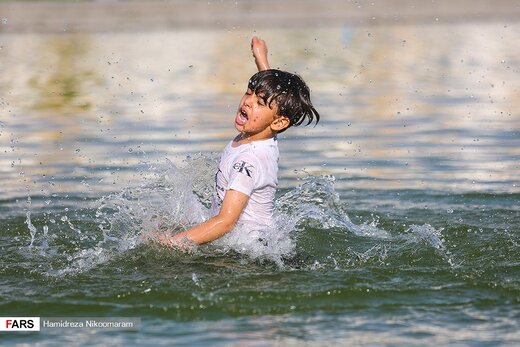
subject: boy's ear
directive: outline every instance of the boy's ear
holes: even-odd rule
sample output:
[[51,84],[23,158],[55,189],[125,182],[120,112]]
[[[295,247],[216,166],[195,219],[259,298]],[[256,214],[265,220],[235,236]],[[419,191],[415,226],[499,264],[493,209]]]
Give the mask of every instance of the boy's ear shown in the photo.
[[278,116],[271,124],[271,129],[274,131],[279,132],[285,129],[289,126],[290,122],[289,118],[288,118],[284,116]]

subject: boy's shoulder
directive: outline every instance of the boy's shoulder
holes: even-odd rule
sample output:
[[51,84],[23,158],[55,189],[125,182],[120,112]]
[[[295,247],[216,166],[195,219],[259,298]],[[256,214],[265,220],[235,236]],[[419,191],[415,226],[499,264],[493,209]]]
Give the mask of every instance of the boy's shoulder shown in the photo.
[[277,159],[279,154],[277,140],[273,138],[267,140],[257,141],[252,142],[250,146],[250,152],[252,153],[260,159]]

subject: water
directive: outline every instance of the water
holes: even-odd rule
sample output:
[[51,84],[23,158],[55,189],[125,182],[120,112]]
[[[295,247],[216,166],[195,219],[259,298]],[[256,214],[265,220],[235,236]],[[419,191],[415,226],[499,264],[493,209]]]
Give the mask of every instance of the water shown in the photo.
[[299,72],[311,87],[322,121],[318,126],[288,130],[279,140],[281,156],[276,209],[277,229],[265,231],[263,242],[246,242],[242,235],[251,231],[239,229],[215,243],[177,253],[141,239],[148,230],[181,230],[207,217],[215,163],[219,152],[234,134],[233,113],[254,68],[247,45],[252,32],[238,29],[230,31],[180,31],[79,35],[10,34],[1,37],[0,111],[1,195],[0,311],[2,315],[54,317],[141,317],[142,325],[138,332],[106,332],[46,330],[39,333],[1,334],[8,344],[75,345],[347,345],[515,345],[520,343],[520,193],[518,176],[520,159],[519,27],[518,23],[434,24],[427,26],[334,27],[317,29],[266,30],[260,33],[270,45],[272,66]]

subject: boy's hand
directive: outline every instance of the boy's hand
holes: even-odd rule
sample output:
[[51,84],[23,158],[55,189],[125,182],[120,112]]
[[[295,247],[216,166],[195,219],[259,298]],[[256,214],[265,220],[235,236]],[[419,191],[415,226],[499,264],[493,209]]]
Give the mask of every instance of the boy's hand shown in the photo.
[[259,71],[267,70],[271,68],[270,67],[268,61],[268,56],[267,58],[268,50],[265,41],[255,36],[251,40],[251,48],[255,61],[257,67]]
[[184,240],[167,234],[167,233],[156,231],[150,232],[142,236],[141,239],[146,242],[153,241],[158,243],[163,246],[169,247],[170,248],[174,248],[178,249],[182,251],[188,251],[192,248],[190,244]]
[[149,231],[151,232],[146,232],[142,234],[141,234],[140,238],[141,242],[149,242],[151,241],[156,242],[162,245],[169,246],[171,245],[171,240],[170,242],[171,237],[167,235],[163,232],[155,231]]

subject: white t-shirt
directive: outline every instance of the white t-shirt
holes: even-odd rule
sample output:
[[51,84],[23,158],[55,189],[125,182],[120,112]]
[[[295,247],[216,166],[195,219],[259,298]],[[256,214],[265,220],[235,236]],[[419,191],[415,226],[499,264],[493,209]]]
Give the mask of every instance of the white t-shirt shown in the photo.
[[266,140],[256,141],[236,147],[232,147],[233,140],[223,150],[215,177],[215,191],[213,205],[213,212],[218,213],[227,190],[236,190],[249,196],[249,200],[240,217],[239,222],[254,222],[258,224],[273,225],[272,219],[277,182],[278,163],[279,153],[276,138],[271,138]]

